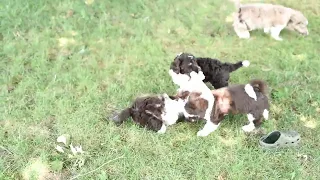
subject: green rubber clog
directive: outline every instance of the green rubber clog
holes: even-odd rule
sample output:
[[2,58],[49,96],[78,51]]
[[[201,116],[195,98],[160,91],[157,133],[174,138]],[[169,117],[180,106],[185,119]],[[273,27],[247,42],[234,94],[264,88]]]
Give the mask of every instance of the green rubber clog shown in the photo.
[[294,147],[298,146],[301,138],[300,137],[299,133],[295,131],[281,131],[275,130],[277,131],[273,131],[266,135],[260,138],[259,143],[262,148],[270,149],[279,148],[290,147]]

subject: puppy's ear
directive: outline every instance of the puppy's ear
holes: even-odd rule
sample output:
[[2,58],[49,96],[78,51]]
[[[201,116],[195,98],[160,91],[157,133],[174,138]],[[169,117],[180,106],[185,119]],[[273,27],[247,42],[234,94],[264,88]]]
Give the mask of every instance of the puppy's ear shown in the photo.
[[223,97],[225,94],[226,89],[224,88],[219,88],[221,89],[211,90],[212,94],[216,97]]
[[169,95],[169,98],[173,100],[176,100],[178,98],[175,96]]
[[291,15],[290,19],[288,23],[289,24],[294,24],[294,25],[298,24],[303,21],[304,17],[303,19],[304,16],[299,12],[297,11],[294,11]]
[[179,98],[184,100],[185,99],[189,96],[190,92],[188,91],[181,91],[183,92],[178,92],[175,97],[176,99],[180,99]]
[[179,66],[180,62],[178,61],[176,61],[176,59],[171,63],[170,67],[170,71],[171,70],[176,73],[178,73],[180,70]]

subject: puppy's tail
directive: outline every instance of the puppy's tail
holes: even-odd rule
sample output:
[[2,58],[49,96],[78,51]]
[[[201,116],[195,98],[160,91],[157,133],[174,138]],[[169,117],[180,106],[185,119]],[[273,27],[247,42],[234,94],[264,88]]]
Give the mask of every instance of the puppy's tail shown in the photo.
[[245,61],[240,61],[234,64],[229,63],[225,63],[225,68],[230,72],[232,72],[240,68],[241,67],[248,67],[250,64],[251,63],[247,60],[243,60]]
[[250,85],[255,89],[253,90],[260,92],[264,95],[267,95],[267,86],[266,82],[265,82],[262,80],[254,79],[250,81]]
[[123,110],[122,110],[120,113],[111,119],[118,125],[122,124],[124,121],[128,120],[129,117],[131,117],[131,108],[127,108]]

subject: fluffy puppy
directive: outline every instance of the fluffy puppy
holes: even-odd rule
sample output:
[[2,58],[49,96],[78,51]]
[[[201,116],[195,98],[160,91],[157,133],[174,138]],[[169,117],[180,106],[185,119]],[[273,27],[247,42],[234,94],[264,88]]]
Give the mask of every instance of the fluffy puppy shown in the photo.
[[244,4],[240,4],[237,0],[236,5],[237,13],[234,13],[233,20],[233,26],[235,31],[239,38],[250,38],[250,34],[249,31],[260,29],[264,29],[264,32],[269,34],[270,32],[272,38],[280,41],[283,39],[279,36],[281,31],[285,28],[292,31],[296,31],[304,35],[308,35],[309,33],[307,28],[308,22],[307,18],[299,11],[291,8],[280,5],[268,4],[260,3]]
[[217,128],[212,122],[212,111],[214,104],[214,97],[210,90],[203,81],[205,77],[201,71],[194,69],[199,72],[191,71],[188,75],[184,74],[173,76],[174,80],[179,86],[175,99],[179,102],[185,103],[184,107],[182,111],[183,114],[186,119],[192,120],[201,118],[206,120],[206,124],[204,125],[203,129],[197,132],[197,136],[207,136]]
[[268,119],[269,109],[269,103],[267,95],[267,86],[265,82],[261,80],[251,80],[250,84],[242,85],[234,85],[215,90],[211,90],[216,99],[215,112],[213,123],[218,126],[223,119],[224,115],[229,113],[236,114],[246,114],[249,122],[250,123],[242,127],[243,131],[248,132],[252,131],[257,127],[261,125],[262,121],[262,116],[264,119]]
[[247,68],[250,64],[250,62],[246,60],[238,62],[234,64],[230,63],[223,63],[216,59],[209,58],[205,57],[199,57],[197,58],[193,55],[189,53],[179,53],[175,58],[173,62],[171,63],[169,73],[172,78],[173,82],[178,85],[182,83],[179,81],[184,81],[190,77],[190,73],[193,72],[199,73],[201,70],[205,77],[203,82],[210,82],[212,86],[216,89],[228,86],[228,82],[230,77],[230,73],[238,69],[243,66]]
[[185,103],[181,101],[176,100],[172,100],[167,94],[162,94],[164,95],[139,97],[135,99],[131,106],[123,110],[116,116],[113,119],[114,122],[119,125],[125,121],[132,117],[133,121],[141,127],[145,127],[149,130],[155,131],[159,133],[165,133],[168,126],[175,124],[179,118],[182,114]]

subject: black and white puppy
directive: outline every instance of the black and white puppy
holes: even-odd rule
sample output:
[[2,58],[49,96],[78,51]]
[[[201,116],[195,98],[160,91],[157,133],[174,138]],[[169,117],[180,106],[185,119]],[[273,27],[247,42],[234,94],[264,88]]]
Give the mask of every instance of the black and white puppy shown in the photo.
[[200,71],[202,71],[205,77],[203,82],[210,82],[213,87],[217,89],[228,86],[229,84],[228,82],[230,77],[230,73],[242,67],[247,67],[251,64],[248,60],[240,61],[234,64],[225,62],[223,63],[217,59],[214,59],[206,57],[197,57],[197,58],[193,55],[189,53],[179,53],[175,58],[173,62],[171,63],[169,73],[172,78],[173,82],[178,85],[181,84],[179,81],[184,81],[190,77],[190,73],[193,71],[197,73]]
[[[186,61],[181,60],[182,63],[186,62],[190,60],[191,65],[182,70],[178,64],[177,69],[172,70],[170,67],[169,73],[172,78],[174,83],[179,86],[175,100],[185,102],[184,110],[183,114],[186,119],[196,119],[198,118],[206,120],[206,123],[202,130],[198,131],[197,136],[207,136],[214,131],[216,127],[212,122],[212,116],[213,118],[212,110],[214,106],[214,102],[215,100],[213,95],[211,91],[203,81],[205,77],[201,69],[197,64],[194,57],[195,56],[187,55],[182,57],[186,59]],[[183,72],[181,73],[174,73],[176,72]],[[182,68],[186,67],[182,65]]]

